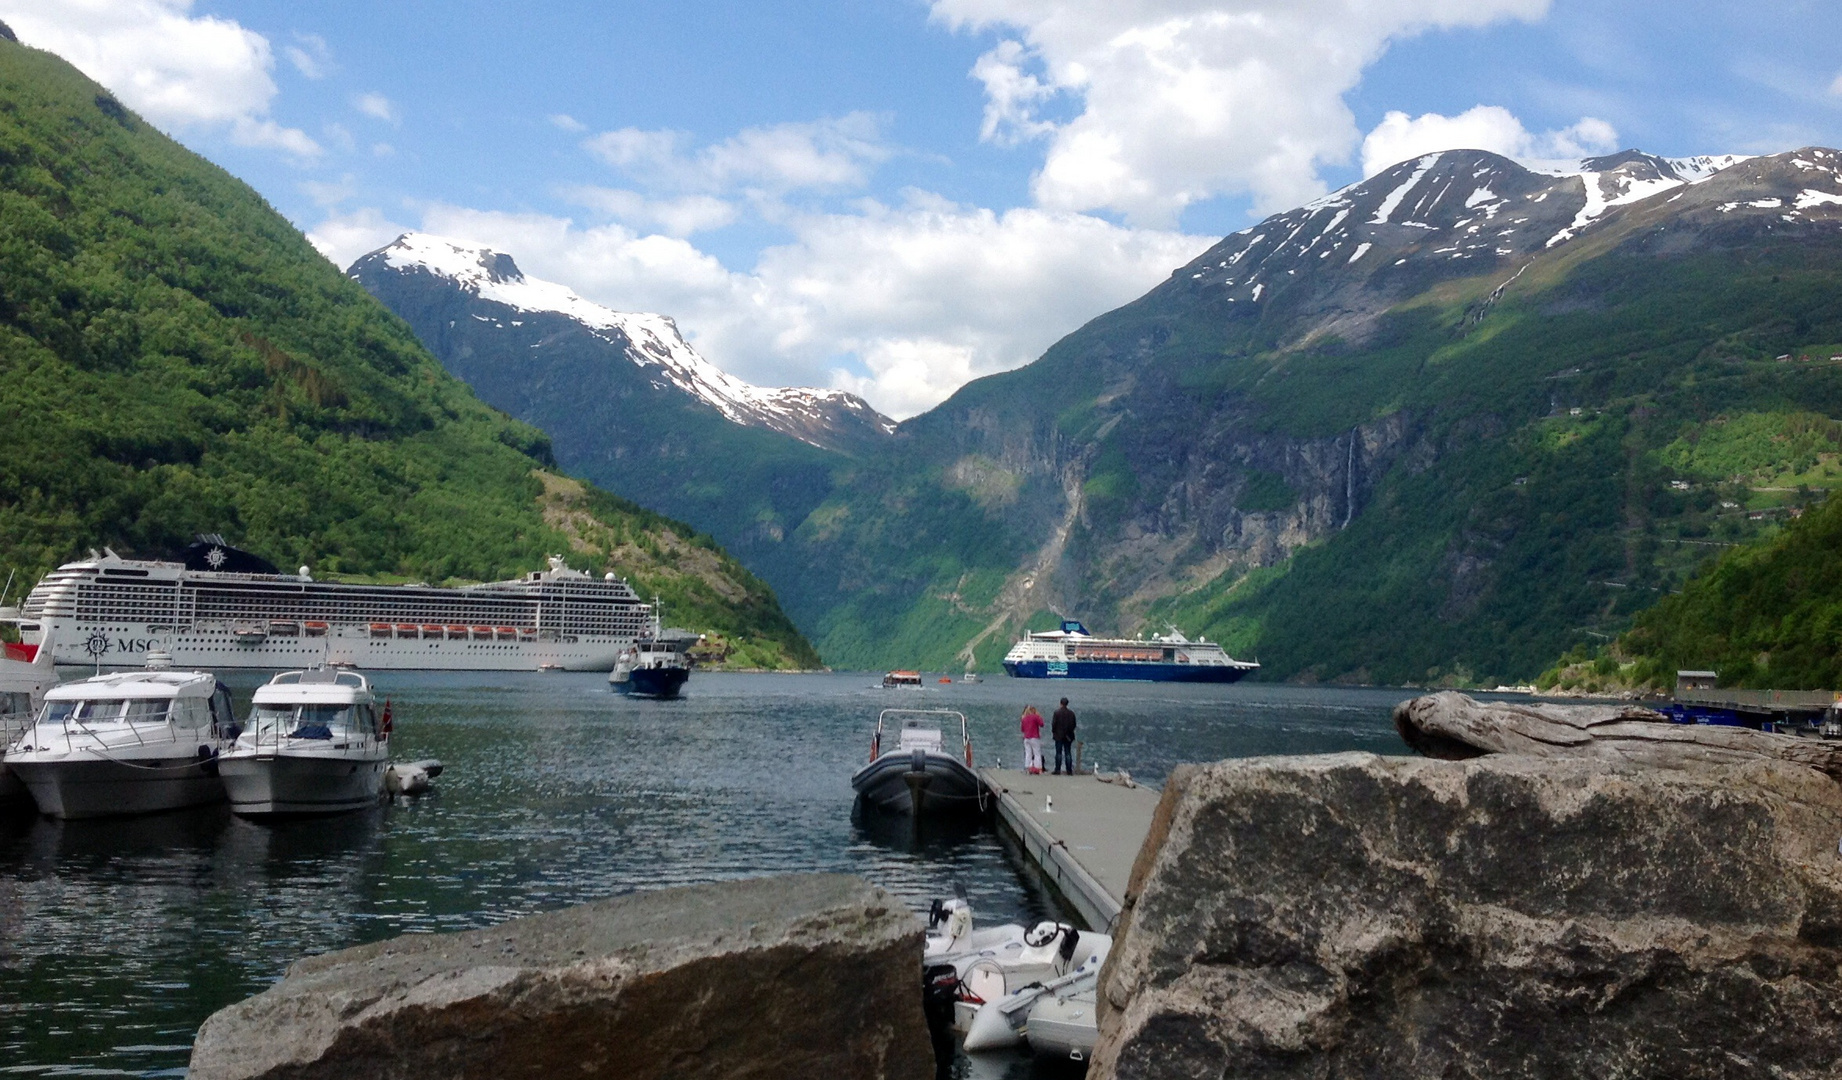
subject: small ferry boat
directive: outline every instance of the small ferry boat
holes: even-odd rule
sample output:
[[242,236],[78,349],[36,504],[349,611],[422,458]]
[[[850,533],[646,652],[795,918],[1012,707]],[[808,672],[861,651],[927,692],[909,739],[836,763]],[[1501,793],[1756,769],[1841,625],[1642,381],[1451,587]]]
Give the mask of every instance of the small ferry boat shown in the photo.
[[228,690],[207,672],[146,670],[102,675],[51,688],[34,722],[4,756],[5,765],[25,784],[41,812],[55,818],[88,818],[154,812],[220,801],[225,795],[216,765],[235,721]]
[[381,799],[388,756],[387,716],[380,722],[368,678],[351,670],[314,669],[279,673],[256,691],[247,727],[219,758],[218,768],[233,811],[243,815],[336,813],[374,805]]
[[1064,620],[1058,630],[1032,633],[1014,645],[1002,663],[1012,677],[1227,683],[1235,682],[1259,667],[1257,663],[1233,659],[1219,644],[1200,639],[1193,642],[1172,626],[1167,634],[1147,639],[1112,639],[1092,636],[1080,621]]
[[923,683],[921,675],[918,671],[904,670],[894,670],[886,673],[882,680],[882,687],[886,689],[895,688],[923,688]]
[[[954,710],[882,709],[874,729],[869,762],[855,773],[850,782],[859,797],[874,805],[899,813],[936,814],[979,810],[981,783],[972,766],[972,748],[965,715]],[[947,747],[948,732],[956,725],[959,746],[950,751]]]
[[663,628],[659,613],[661,606],[656,598],[652,607],[654,617],[651,632],[643,634],[618,656],[609,677],[610,686],[616,692],[631,696],[658,699],[673,699],[679,697],[692,671],[688,648],[697,643],[698,637],[688,631]]

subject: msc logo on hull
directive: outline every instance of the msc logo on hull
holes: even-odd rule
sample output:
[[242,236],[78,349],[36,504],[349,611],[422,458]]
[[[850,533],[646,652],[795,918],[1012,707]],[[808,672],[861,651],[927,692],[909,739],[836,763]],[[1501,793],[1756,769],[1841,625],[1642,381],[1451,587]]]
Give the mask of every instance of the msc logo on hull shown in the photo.
[[143,653],[159,644],[154,638],[116,638],[112,640],[105,634],[97,632],[90,635],[83,645],[84,651],[93,659],[99,659],[111,652],[128,653]]

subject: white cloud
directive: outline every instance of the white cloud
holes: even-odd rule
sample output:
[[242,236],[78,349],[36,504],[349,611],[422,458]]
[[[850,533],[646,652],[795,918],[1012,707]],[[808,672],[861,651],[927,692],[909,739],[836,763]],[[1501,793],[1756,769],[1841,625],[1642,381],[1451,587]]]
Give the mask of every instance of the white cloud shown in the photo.
[[[682,238],[643,234],[621,224],[584,227],[559,216],[486,212],[439,204],[421,209],[421,229],[482,243],[513,255],[525,272],[564,284],[611,308],[669,313],[710,359],[743,378],[766,385],[826,385],[852,389],[892,416],[908,416],[936,404],[970,379],[1023,365],[1089,318],[1138,296],[1213,242],[1212,238],[1124,228],[1091,216],[1031,208],[995,213],[912,191],[899,208],[870,204],[860,213],[811,215],[792,219],[793,241],[764,251],[753,273],[736,273]],[[309,235],[341,267],[404,231],[371,210],[331,217]]]
[[351,103],[355,109],[362,114],[384,122],[395,123],[398,118],[397,110],[392,102],[382,93],[368,92],[354,96]]
[[1842,96],[1842,73],[1839,73],[1829,87],[1829,92],[1831,95]]
[[650,198],[636,191],[583,185],[564,188],[560,193],[572,202],[597,210],[630,226],[641,227],[657,227],[670,236],[682,237],[732,224],[738,216],[736,206],[726,201],[709,195],[690,195],[661,199]]
[[229,19],[191,15],[191,0],[0,0],[0,18],[8,22],[24,43],[56,53],[99,82],[156,125],[174,129],[196,128],[226,131],[236,144],[273,147],[299,158],[318,156],[321,147],[302,131],[280,125],[267,116],[277,89],[272,77],[274,63],[268,39]]
[[306,233],[307,238],[318,250],[343,271],[360,256],[385,245],[404,233],[414,230],[409,226],[392,222],[375,208],[365,208],[354,212],[331,215]]
[[547,117],[548,121],[553,125],[562,130],[573,133],[587,130],[586,125],[568,114],[558,113]]
[[322,79],[327,73],[331,64],[331,51],[325,39],[319,35],[296,32],[293,36],[297,44],[286,46],[283,53],[302,76],[312,80]]
[[352,197],[356,191],[355,177],[348,172],[337,181],[326,181],[310,180],[302,181],[299,186],[317,206],[324,208],[335,206]]
[[[1434,28],[1483,25],[1506,18],[1534,19],[1545,14],[1550,0],[932,0],[932,17],[954,29],[1014,31],[974,67],[988,94],[987,138],[1045,137],[1047,156],[1031,187],[1038,206],[1068,211],[1113,210],[1138,223],[1168,226],[1186,206],[1220,195],[1250,195],[1261,212],[1289,208],[1323,191],[1319,167],[1346,160],[1361,138],[1343,96],[1393,40]],[[1039,112],[1053,98],[1064,99],[1078,113],[1066,121],[1049,120]]]
[[718,192],[751,189],[780,193],[803,189],[836,190],[860,187],[868,181],[870,168],[888,158],[891,152],[881,141],[881,121],[872,114],[859,112],[836,118],[747,129],[726,140],[691,152],[689,135],[682,132],[626,128],[594,135],[583,142],[585,149],[605,163],[648,186],[680,191]]
[[1587,116],[1567,128],[1531,134],[1511,112],[1503,107],[1479,105],[1456,116],[1427,113],[1415,118],[1393,110],[1365,137],[1361,149],[1363,176],[1369,177],[1403,160],[1436,151],[1451,149],[1481,149],[1524,161],[1576,160],[1583,157],[1610,153],[1617,148],[1617,132],[1609,123]]
[[386,158],[394,156],[396,152],[395,147],[388,143],[382,142],[374,142],[371,147],[371,153],[374,158]]

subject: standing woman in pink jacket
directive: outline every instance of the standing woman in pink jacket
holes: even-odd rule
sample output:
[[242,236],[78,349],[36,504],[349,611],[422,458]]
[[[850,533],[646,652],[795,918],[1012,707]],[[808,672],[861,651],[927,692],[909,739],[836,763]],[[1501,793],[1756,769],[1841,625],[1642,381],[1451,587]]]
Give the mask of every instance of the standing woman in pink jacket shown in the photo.
[[1034,705],[1028,705],[1021,716],[1021,727],[1024,749],[1024,770],[1029,774],[1038,775],[1042,773],[1043,759],[1040,742],[1040,738],[1045,720]]

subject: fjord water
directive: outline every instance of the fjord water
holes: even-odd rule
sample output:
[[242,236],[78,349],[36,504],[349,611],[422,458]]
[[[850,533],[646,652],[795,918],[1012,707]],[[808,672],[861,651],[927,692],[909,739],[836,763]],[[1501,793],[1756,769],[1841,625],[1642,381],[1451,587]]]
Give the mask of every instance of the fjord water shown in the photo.
[[[436,757],[448,765],[431,796],[334,818],[260,825],[235,818],[220,806],[135,819],[60,823],[26,814],[0,820],[0,1072],[28,1075],[182,1075],[195,1029],[215,1009],[265,988],[296,958],[402,933],[459,930],[631,890],[786,872],[844,870],[884,885],[917,909],[963,882],[982,921],[1029,921],[1062,913],[989,826],[911,828],[904,820],[854,814],[848,776],[867,756],[871,723],[881,707],[959,708],[970,718],[978,764],[1019,761],[1016,717],[1026,703],[1048,712],[1062,693],[1073,699],[1086,761],[1158,785],[1175,763],[1238,756],[1354,750],[1403,753],[1388,716],[1404,692],[1240,684],[1226,687],[1007,680],[884,692],[871,674],[754,675],[698,673],[682,701],[644,702],[610,694],[603,674],[381,673],[377,689],[394,703],[396,760]],[[261,677],[233,677],[242,708]]]

